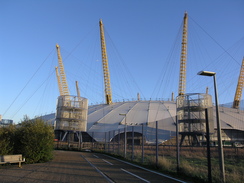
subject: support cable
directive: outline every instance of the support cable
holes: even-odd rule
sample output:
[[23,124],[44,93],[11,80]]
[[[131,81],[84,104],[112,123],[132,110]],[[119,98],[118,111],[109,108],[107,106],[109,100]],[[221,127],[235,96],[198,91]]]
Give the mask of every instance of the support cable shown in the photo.
[[195,20],[190,17],[193,22],[195,22],[196,26],[197,24],[201,30],[202,28],[202,31],[208,35],[222,50],[226,53],[228,54],[226,55],[229,55],[238,65],[242,65],[227,51],[227,50],[221,45],[208,33],[206,33],[208,32],[204,30],[203,27],[202,27],[195,21],[193,21]]
[[52,50],[40,65],[38,68],[27,82],[25,85],[18,94],[15,98],[10,105],[3,114],[3,116],[5,115],[16,101],[28,85],[34,77],[38,72],[43,65],[47,60],[51,54],[54,50]]

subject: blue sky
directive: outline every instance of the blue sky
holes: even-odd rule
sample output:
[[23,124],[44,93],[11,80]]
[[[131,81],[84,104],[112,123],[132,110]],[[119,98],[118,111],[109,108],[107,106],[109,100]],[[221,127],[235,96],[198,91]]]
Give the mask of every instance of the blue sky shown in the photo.
[[208,70],[217,72],[217,81],[219,93],[219,103],[225,103],[233,101],[242,60],[244,53],[244,0],[238,0],[152,0],[69,0],[0,0],[0,20],[1,24],[0,35],[0,64],[1,72],[0,113],[4,119],[13,119],[16,124],[26,115],[32,117],[55,112],[57,98],[59,94],[54,68],[58,65],[55,47],[57,42],[60,46],[71,95],[76,95],[75,81],[78,81],[82,96],[88,98],[90,104],[104,103],[104,93],[99,36],[99,19],[103,20],[105,31],[113,94],[113,101],[130,100],[136,98],[138,91],[143,99],[151,99],[161,98],[166,99],[170,98],[172,91],[177,97],[178,87],[182,24],[184,12],[187,11],[189,17],[187,75],[187,93],[204,93],[207,86],[209,87],[209,93],[213,94],[213,79],[196,75],[199,70]]

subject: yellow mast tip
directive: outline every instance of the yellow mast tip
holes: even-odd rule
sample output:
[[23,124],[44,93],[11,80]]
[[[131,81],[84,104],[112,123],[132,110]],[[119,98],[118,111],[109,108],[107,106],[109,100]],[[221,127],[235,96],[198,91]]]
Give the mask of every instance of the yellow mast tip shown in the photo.
[[103,25],[102,20],[101,18],[99,21],[100,25]]

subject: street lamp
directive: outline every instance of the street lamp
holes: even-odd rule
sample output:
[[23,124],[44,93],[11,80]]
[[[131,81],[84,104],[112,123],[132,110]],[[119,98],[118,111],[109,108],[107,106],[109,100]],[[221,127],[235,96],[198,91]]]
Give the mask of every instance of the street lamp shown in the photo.
[[215,72],[207,71],[201,71],[197,73],[198,75],[207,76],[213,76],[214,84],[215,97],[216,113],[217,130],[218,140],[218,146],[219,160],[219,164],[221,172],[221,176],[222,182],[225,182],[225,172],[224,161],[223,148],[222,141],[221,128],[221,124],[219,119],[219,115],[218,100],[217,86],[216,81],[216,74]]
[[118,115],[125,116],[125,124],[124,137],[124,158],[126,158],[126,154],[127,148],[126,150],[127,142],[127,127],[126,118],[126,114],[125,113],[121,113]]

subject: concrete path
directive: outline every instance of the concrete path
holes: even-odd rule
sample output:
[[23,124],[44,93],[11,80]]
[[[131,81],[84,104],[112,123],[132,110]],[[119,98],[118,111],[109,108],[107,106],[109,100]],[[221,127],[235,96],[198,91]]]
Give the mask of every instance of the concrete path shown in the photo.
[[26,183],[30,182],[33,183],[40,183],[45,182],[56,183],[62,182],[66,183],[77,182],[75,183],[81,182],[94,183],[107,182],[94,168],[80,156],[81,154],[80,152],[64,151],[55,151],[55,157],[53,161],[47,163],[29,164],[22,164],[22,168],[18,168],[18,165],[14,165],[4,166],[0,168],[0,182],[3,183],[13,183],[11,182]]
[[18,165],[8,165],[0,166],[0,183],[13,183],[11,182],[26,183],[30,182],[33,183],[40,183],[44,182],[55,183],[61,182],[62,183],[77,183],[81,182],[87,183],[120,182],[118,183],[139,182],[157,182],[172,183],[183,182],[176,179],[172,179],[168,177],[141,169],[141,168],[132,166],[124,162],[119,161],[116,159],[100,154],[85,152],[63,151],[54,151],[55,155],[53,160],[47,163],[29,164],[23,164],[22,168],[18,168]]

